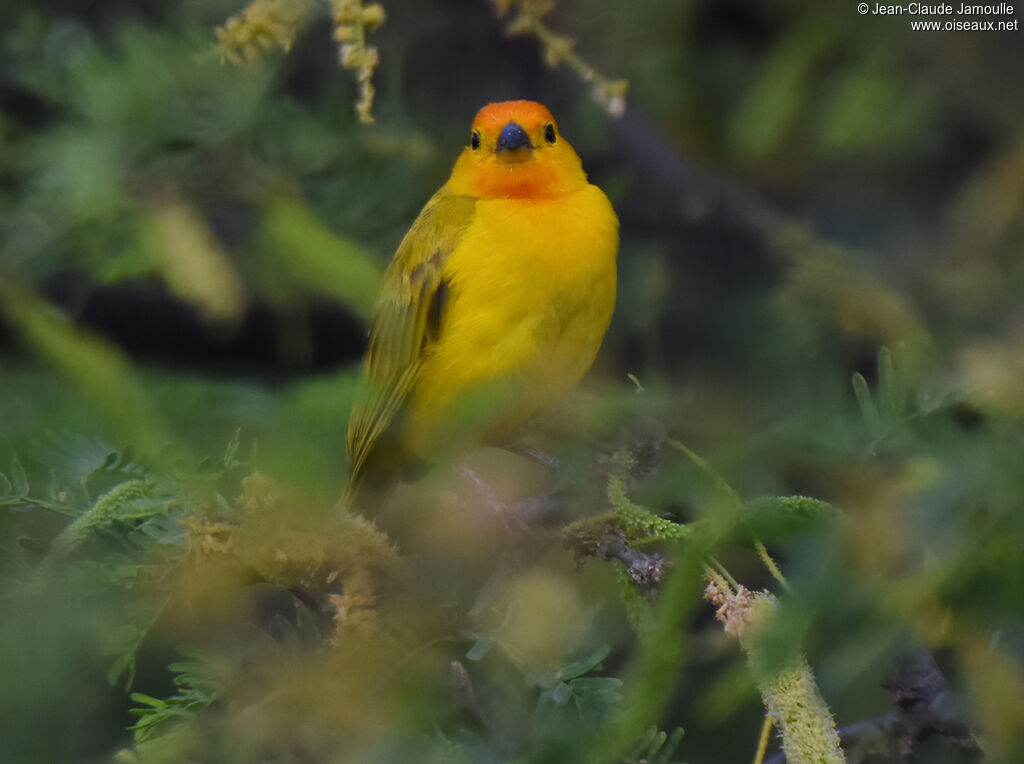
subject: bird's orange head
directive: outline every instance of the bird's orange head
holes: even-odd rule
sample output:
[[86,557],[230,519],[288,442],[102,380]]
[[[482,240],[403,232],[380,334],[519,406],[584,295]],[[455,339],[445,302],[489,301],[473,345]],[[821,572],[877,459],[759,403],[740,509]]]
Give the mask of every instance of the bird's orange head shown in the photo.
[[548,198],[568,194],[585,186],[587,182],[579,157],[559,132],[557,125],[547,108],[537,102],[519,100],[489,104],[480,110],[473,121],[468,143],[457,161],[448,185],[451,192],[483,199],[494,198]]

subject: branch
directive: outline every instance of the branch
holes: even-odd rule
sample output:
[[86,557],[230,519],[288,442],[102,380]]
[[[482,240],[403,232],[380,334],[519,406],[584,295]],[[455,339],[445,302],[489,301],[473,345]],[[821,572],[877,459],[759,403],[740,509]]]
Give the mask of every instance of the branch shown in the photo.
[[666,560],[659,554],[648,554],[636,550],[630,547],[621,533],[617,533],[612,536],[598,549],[603,559],[617,559],[625,565],[629,576],[637,585],[644,587],[655,585],[661,581],[667,564]]
[[[897,710],[871,719],[853,723],[837,730],[844,748],[856,755],[851,761],[861,761],[878,751],[878,743],[884,744],[886,751],[897,750],[899,762],[909,762],[918,744],[932,737],[938,737],[953,746],[968,750],[980,750],[960,707],[946,680],[929,652],[922,651],[904,660],[895,679],[883,684],[891,692]],[[765,761],[764,764],[785,764],[786,756],[780,753]]]

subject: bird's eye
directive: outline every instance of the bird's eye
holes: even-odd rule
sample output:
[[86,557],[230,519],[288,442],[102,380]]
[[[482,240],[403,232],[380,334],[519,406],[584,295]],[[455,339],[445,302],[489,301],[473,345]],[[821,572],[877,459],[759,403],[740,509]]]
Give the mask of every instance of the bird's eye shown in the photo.
[[556,134],[554,126],[552,123],[547,123],[544,127],[544,135],[547,142],[553,144],[556,140]]
[[471,134],[470,143],[471,148],[474,150],[478,149],[480,145],[480,135],[478,131],[474,130]]

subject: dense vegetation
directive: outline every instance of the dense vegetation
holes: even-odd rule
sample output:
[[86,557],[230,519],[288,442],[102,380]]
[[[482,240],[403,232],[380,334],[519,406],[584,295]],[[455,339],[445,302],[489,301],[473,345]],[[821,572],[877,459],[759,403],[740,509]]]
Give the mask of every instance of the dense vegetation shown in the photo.
[[[753,759],[766,712],[776,723],[765,761],[840,761],[833,720],[849,762],[1024,761],[1024,53],[1020,32],[912,32],[906,19],[858,14],[853,4],[559,0],[410,2],[258,0],[246,9],[231,3],[6,1],[0,13],[0,738],[3,762],[733,762]],[[480,105],[517,96],[546,102],[622,219],[619,307],[599,359],[580,391],[530,429],[525,441],[558,460],[552,467],[498,448],[480,449],[401,487],[374,523],[340,510],[347,411],[380,274],[420,206],[443,181]]]

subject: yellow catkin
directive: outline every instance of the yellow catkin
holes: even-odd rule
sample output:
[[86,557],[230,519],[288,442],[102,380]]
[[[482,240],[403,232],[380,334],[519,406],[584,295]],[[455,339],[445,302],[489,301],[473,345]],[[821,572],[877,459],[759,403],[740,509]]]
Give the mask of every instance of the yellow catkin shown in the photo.
[[230,18],[216,31],[218,51],[224,61],[236,64],[257,60],[263,52],[277,48],[289,51],[314,6],[311,0],[255,0],[243,10]]
[[386,20],[386,13],[382,5],[376,3],[364,5],[362,0],[331,0],[335,28],[334,37],[340,43],[339,58],[342,67],[354,72],[359,88],[359,97],[354,109],[362,123],[373,123],[372,109],[376,92],[372,80],[373,74],[380,61],[378,49],[374,46],[366,44],[366,35],[379,29]]
[[839,764],[846,762],[830,710],[819,692],[809,665],[801,652],[779,667],[771,665],[762,651],[759,636],[776,612],[777,600],[767,592],[752,592],[741,586],[734,592],[718,576],[710,576],[704,597],[717,606],[716,618],[723,622],[726,632],[737,636],[747,656],[768,714],[780,732],[783,750],[790,764]]

